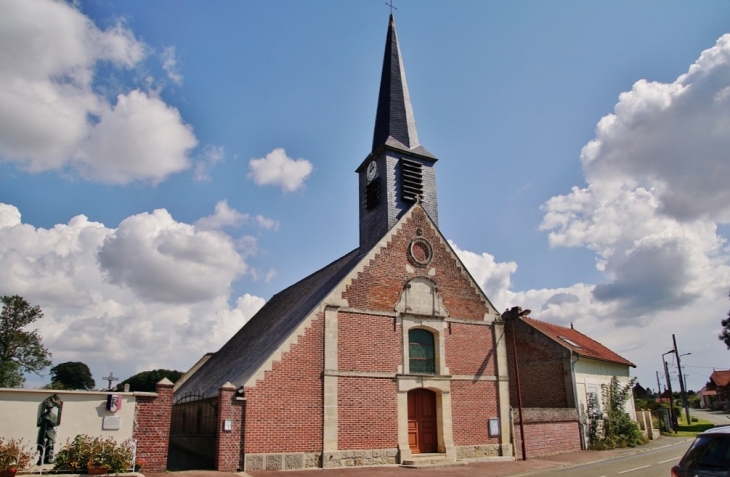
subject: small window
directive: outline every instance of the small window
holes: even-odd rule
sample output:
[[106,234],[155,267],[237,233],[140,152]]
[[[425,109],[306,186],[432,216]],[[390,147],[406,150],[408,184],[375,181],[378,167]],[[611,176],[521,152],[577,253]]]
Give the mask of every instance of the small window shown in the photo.
[[578,349],[582,349],[580,345],[568,338],[563,336],[559,336],[559,338],[567,343],[573,347]]
[[427,373],[431,374],[435,373],[434,344],[434,338],[432,333],[422,329],[413,329],[408,332],[409,340],[409,363],[410,373]]

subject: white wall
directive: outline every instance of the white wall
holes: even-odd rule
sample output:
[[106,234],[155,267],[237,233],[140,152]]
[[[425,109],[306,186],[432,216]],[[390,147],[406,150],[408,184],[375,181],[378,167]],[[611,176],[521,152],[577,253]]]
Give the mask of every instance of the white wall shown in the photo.
[[[600,401],[601,409],[603,409],[602,389],[601,385],[609,385],[612,378],[617,376],[622,386],[629,384],[630,380],[630,370],[629,366],[590,359],[581,357],[574,365],[578,399],[579,409],[582,414],[587,411],[587,400],[586,393],[591,389],[596,389]],[[636,414],[633,400],[633,396],[630,396],[625,406],[626,412],[630,415],[633,420],[636,420]]]
[[[68,439],[72,439],[79,434],[86,434],[91,436],[114,437],[118,443],[132,437],[136,401],[134,393],[122,393],[13,389],[0,388],[0,436],[7,439],[11,438],[22,439],[34,450],[38,433],[37,425],[41,404],[47,397],[57,394],[63,402],[63,406],[60,425],[56,429],[56,450]],[[115,413],[106,410],[106,401],[108,393],[122,395],[122,408]],[[104,416],[120,416],[121,420],[120,430],[101,430]]]

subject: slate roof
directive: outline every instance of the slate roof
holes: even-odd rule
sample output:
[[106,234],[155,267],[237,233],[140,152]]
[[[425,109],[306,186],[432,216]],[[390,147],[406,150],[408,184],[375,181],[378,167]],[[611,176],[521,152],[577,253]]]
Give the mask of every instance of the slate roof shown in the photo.
[[360,259],[359,249],[356,249],[272,297],[219,351],[213,354],[175,393],[176,397],[189,393],[194,393],[206,396],[217,395],[220,387],[228,381],[239,388],[252,376],[287,339],[316,307],[357,264]]
[[722,370],[720,371],[715,371],[711,374],[710,379],[717,387],[722,388],[728,386],[730,383],[730,370]]
[[570,350],[578,356],[626,365],[636,368],[636,365],[615,353],[603,345],[572,328],[568,328],[526,317],[521,317],[523,321],[550,338],[562,346]]
[[413,111],[395,27],[394,18],[390,14],[381,78],[373,139],[372,153],[376,153],[382,146],[386,146],[418,154],[436,160],[434,156],[420,145]]

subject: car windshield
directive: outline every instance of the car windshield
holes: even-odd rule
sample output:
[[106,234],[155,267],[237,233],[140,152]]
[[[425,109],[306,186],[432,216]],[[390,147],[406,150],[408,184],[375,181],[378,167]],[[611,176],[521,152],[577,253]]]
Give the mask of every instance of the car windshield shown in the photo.
[[697,438],[680,463],[680,466],[684,468],[703,469],[719,469],[730,470],[730,435],[719,435],[715,436],[700,436]]

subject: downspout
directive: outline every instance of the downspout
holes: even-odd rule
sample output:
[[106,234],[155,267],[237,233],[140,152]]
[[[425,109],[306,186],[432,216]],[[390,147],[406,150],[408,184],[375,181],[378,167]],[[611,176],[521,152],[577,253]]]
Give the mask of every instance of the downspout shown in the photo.
[[584,425],[583,416],[579,403],[577,391],[577,386],[575,370],[575,364],[580,360],[580,356],[576,354],[575,357],[576,357],[575,361],[572,360],[573,354],[572,348],[570,351],[571,359],[571,381],[573,390],[574,400],[579,419],[579,427],[581,446],[581,450],[586,450],[587,448]]

